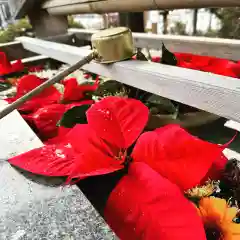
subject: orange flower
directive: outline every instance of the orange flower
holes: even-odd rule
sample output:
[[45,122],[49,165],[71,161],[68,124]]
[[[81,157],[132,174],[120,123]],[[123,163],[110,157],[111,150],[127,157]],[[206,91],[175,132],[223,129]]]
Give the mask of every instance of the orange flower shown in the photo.
[[240,240],[240,224],[233,223],[233,219],[236,217],[238,209],[233,207],[229,207],[226,200],[218,198],[211,197],[200,199],[198,211],[203,221],[206,234],[208,240]]

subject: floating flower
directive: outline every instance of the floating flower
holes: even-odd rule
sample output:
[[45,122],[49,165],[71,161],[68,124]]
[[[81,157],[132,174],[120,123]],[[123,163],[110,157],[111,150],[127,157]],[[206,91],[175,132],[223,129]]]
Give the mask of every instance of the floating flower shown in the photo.
[[85,96],[87,92],[93,92],[98,88],[99,84],[99,80],[98,78],[96,79],[94,84],[81,84],[79,85],[76,78],[71,78],[63,81],[64,87],[64,92],[62,98],[62,102],[69,102],[82,100]]
[[152,169],[144,163],[137,162],[131,164],[127,175],[122,178],[111,193],[106,206],[104,215],[107,222],[122,240],[174,240],[178,239],[185,240],[206,240],[204,229],[201,221],[193,204],[188,200],[184,196],[178,187]]
[[91,100],[87,100],[89,101],[84,101],[72,104],[51,104],[40,108],[36,111],[33,113],[28,115],[26,120],[30,121],[31,125],[34,124],[34,127],[37,132],[38,136],[44,141],[50,138],[56,137],[58,130],[57,124],[59,120],[60,120],[64,113],[75,106],[78,106],[86,104],[91,104],[94,102]]
[[240,224],[234,223],[234,218],[236,217],[238,210],[237,208],[229,207],[226,200],[218,198],[210,197],[208,198],[204,198],[200,200],[198,210],[199,208],[199,214],[201,217],[204,224],[205,232],[206,230],[206,235],[208,240],[240,240]]
[[18,60],[13,63],[10,63],[10,62],[7,58],[6,54],[4,52],[0,52],[0,76],[3,78],[8,78],[8,74],[9,75],[13,76],[12,73],[18,73],[23,71],[24,70],[24,66],[21,60]]
[[213,164],[217,159],[222,157],[222,152],[225,146],[222,146],[204,141],[190,134],[178,125],[170,124],[150,132],[143,133],[138,140],[134,148],[132,155],[133,161],[140,161],[146,163],[163,176],[179,186],[183,190],[187,190],[201,183],[202,180],[210,170]]
[[[26,102],[17,110],[19,110],[23,112],[33,112],[40,108],[45,106],[51,104],[59,102],[61,94],[60,93],[54,86],[49,86],[49,87],[43,90],[43,91]],[[26,75],[24,76],[18,80],[17,85],[17,92],[15,97],[9,98],[5,100],[11,103],[23,96],[40,85],[44,82],[43,80],[34,75]]]
[[124,168],[124,164],[127,149],[134,143],[144,128],[148,120],[148,108],[138,100],[115,97],[108,97],[92,105],[87,112],[87,118],[88,124],[78,124],[65,135],[58,144],[50,144],[38,149],[36,149],[9,159],[11,164],[30,172],[37,174],[49,176],[69,176],[69,181],[72,179],[81,179],[91,176],[107,174]]

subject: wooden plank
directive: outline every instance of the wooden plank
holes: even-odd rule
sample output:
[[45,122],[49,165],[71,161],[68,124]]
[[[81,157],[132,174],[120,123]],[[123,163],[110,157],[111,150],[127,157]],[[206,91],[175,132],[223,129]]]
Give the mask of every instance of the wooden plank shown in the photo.
[[[210,0],[212,1],[206,0],[181,0],[183,1],[175,0],[167,0],[169,1],[163,0],[134,0],[128,1],[130,0],[95,0],[87,2],[83,2],[82,0],[77,1],[75,0],[73,5],[71,0],[66,1],[67,4],[63,5],[57,3],[56,0],[51,0],[50,2],[49,0],[45,6],[44,2],[42,7],[47,9],[49,13],[56,15],[63,15],[83,13],[96,13],[119,12],[141,12],[149,10],[181,9],[188,8],[201,8],[224,7],[229,7],[240,6],[240,0]],[[52,8],[50,3],[54,1],[53,6],[52,4]]]
[[[38,56],[28,57],[30,58],[25,58],[21,59],[23,64],[25,65],[23,66],[29,66],[41,64],[45,64],[46,60],[50,59],[49,58],[49,57],[42,55],[36,55]],[[16,61],[12,61],[12,63],[14,62]]]
[[[124,83],[147,91],[156,94],[181,102],[232,120],[240,121],[240,83],[239,79],[231,78],[204,72],[181,68],[156,63],[152,63],[141,61],[124,61],[109,65],[100,64],[93,61],[89,64],[83,66],[83,69],[99,74]],[[41,40],[28,38],[27,37],[18,38],[26,49],[39,53],[69,64],[75,63],[90,53],[90,51],[76,47],[51,42],[51,43]]]
[[104,0],[49,0],[45,1],[42,7],[44,8],[48,8],[60,6],[71,5],[79,3],[97,2],[102,1],[106,1]]
[[227,148],[223,151],[224,154],[229,160],[234,158],[240,161],[240,153],[237,152]]
[[[12,42],[0,44],[0,51],[5,52],[7,56],[9,61],[13,61],[18,59],[22,59],[29,58],[37,55],[36,54],[23,48],[22,44],[18,41],[14,41]],[[64,34],[52,37],[45,38],[45,40],[58,42],[60,43],[64,43],[72,45],[74,45],[73,38],[74,38],[74,34],[72,33],[66,33],[68,34]]]
[[[171,35],[164,35],[141,33],[133,33],[134,42],[136,47],[142,48],[147,47],[150,49],[161,49],[161,42],[163,42],[170,51],[177,52],[183,52],[196,54],[208,56],[212,56],[229,59],[236,60],[240,60],[240,40],[224,39],[211,38],[201,37],[177,36]],[[93,33],[97,32],[97,30],[79,29],[69,29],[68,32],[70,33],[74,33],[78,39],[86,40],[90,41]]]
[[230,128],[234,130],[236,130],[240,132],[240,123],[232,120],[228,120],[224,125],[226,127]]
[[19,59],[31,57],[36,55],[36,53],[31,52],[24,49],[21,43],[17,41],[16,41],[8,43],[0,44],[0,51],[5,52],[7,56],[9,61],[11,61]]

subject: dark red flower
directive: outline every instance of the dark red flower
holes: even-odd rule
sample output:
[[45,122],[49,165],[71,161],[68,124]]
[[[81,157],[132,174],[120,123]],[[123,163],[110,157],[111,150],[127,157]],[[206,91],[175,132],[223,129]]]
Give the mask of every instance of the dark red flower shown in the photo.
[[17,61],[11,64],[7,58],[6,54],[4,52],[0,52],[0,75],[4,75],[9,74],[15,72],[20,72],[24,70],[24,66],[21,60],[17,60]]
[[93,92],[98,88],[99,84],[99,80],[98,77],[93,85],[87,84],[81,84],[79,85],[76,78],[71,78],[63,81],[64,86],[64,88],[65,86],[62,100],[65,102],[78,101],[83,99],[87,91],[88,92]]
[[213,163],[222,156],[222,152],[224,147],[201,140],[193,136],[188,133],[178,125],[168,125],[164,127],[159,128],[154,131],[145,133],[141,135],[136,144],[132,153],[133,161],[138,162],[138,161],[145,162],[160,174],[179,186],[183,191],[193,187],[201,182],[201,181],[206,175]]
[[[49,176],[68,176],[70,180],[74,178],[81,179],[85,177],[109,173],[121,169],[125,160],[127,148],[136,140],[148,121],[148,108],[139,101],[134,99],[129,99],[117,97],[108,97],[99,102],[94,104],[87,112],[88,125],[77,125],[62,138],[60,143],[53,145],[47,145],[42,148],[28,152],[24,154],[14,157],[9,160],[10,163],[23,169],[36,174],[41,174]],[[61,169],[62,164],[68,164],[68,170]]]
[[181,239],[188,240],[206,240],[205,233],[202,222],[197,213],[196,209],[192,203],[186,199],[178,187],[163,177],[144,163],[137,162],[131,164],[127,175],[122,178],[110,195],[105,210],[105,219],[110,226],[116,233],[121,240],[158,240],[156,239],[167,240]]
[[194,54],[186,53],[174,53],[178,61],[178,66],[181,67],[198,70],[202,71],[209,72],[216,74],[221,75],[237,78],[240,77],[240,65],[229,60],[208,56],[202,56]]
[[154,62],[155,62],[159,63],[161,60],[161,58],[157,56],[153,56],[155,57],[152,57],[151,61]]
[[[22,105],[18,110],[22,111],[23,112],[33,112],[40,108],[41,107],[51,104],[59,102],[61,95],[59,91],[53,86],[50,86],[37,95],[33,97]],[[11,103],[18,99],[27,93],[34,89],[40,85],[45,81],[41,79],[34,75],[26,75],[24,76],[18,80],[17,85],[17,92],[15,97],[9,98],[5,100],[9,102],[10,103]]]
[[91,100],[87,100],[89,101],[85,101],[72,104],[65,104],[67,105],[61,104],[51,104],[44,107],[39,108],[37,111],[29,115],[28,116],[28,120],[30,120],[35,126],[37,130],[38,135],[44,141],[50,138],[52,138],[56,136],[58,132],[57,122],[58,124],[58,122],[66,111],[75,106],[79,106],[85,104],[91,104],[94,102]]

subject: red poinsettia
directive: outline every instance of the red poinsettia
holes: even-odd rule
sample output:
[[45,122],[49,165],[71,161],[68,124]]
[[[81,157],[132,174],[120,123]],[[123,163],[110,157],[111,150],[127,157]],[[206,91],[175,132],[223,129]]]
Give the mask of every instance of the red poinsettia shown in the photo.
[[[61,95],[59,91],[53,86],[50,86],[37,95],[33,97],[22,105],[19,109],[20,111],[25,112],[33,112],[40,108],[45,106],[51,104],[59,102]],[[15,97],[9,98],[5,100],[11,103],[18,99],[27,93],[34,89],[40,85],[45,81],[41,79],[34,75],[25,75],[17,81],[17,92]]]
[[71,79],[67,79],[62,82],[64,85],[64,91],[62,99],[63,103],[64,102],[78,101],[84,98],[86,93],[89,92],[95,92],[99,85],[99,78],[96,79],[94,84],[93,85],[87,84],[81,84],[79,85],[76,78],[69,78]]
[[[51,176],[67,176],[71,179],[76,178],[81,179],[85,177],[109,173],[121,169],[125,160],[127,148],[133,144],[147,123],[148,117],[148,108],[139,101],[134,99],[129,99],[117,97],[108,97],[93,105],[87,112],[87,116],[88,124],[76,125],[72,130],[67,133],[62,142],[54,145],[47,145],[15,157],[9,160],[10,163],[33,173]],[[66,164],[68,169],[63,168]]]
[[[174,54],[177,59],[177,66],[180,67],[187,68],[191,69],[214,73],[215,74],[227,76],[235,78],[240,78],[240,66],[239,62],[234,62],[230,60],[218,58],[217,57],[205,56],[198,55],[189,53],[181,53],[175,52]],[[158,64],[161,60],[161,58],[159,57],[155,57],[155,56],[151,58],[153,62],[158,62]]]
[[219,161],[223,161],[222,152],[225,147],[210,143],[193,136],[188,133],[178,125],[169,125],[159,128],[151,132],[147,132],[141,135],[136,144],[132,154],[133,160],[147,163],[151,167],[160,174],[179,186],[182,190],[186,190],[198,185],[208,172],[213,164],[218,164]]
[[35,130],[36,128],[39,137],[44,141],[50,138],[52,138],[56,136],[58,132],[58,129],[57,124],[65,112],[75,106],[78,106],[86,104],[91,104],[94,102],[91,100],[86,100],[88,101],[84,101],[77,103],[63,105],[65,104],[51,104],[44,107],[39,108],[38,110],[24,118],[29,122],[30,120],[31,126],[33,123]]
[[236,78],[240,77],[240,65],[232,61],[225,59],[218,58],[209,56],[203,56],[187,53],[174,53],[178,61],[178,66],[202,71],[209,72],[217,74]]
[[[68,173],[70,178],[81,178],[86,175],[86,171],[82,172],[87,166],[91,169],[91,167],[100,174],[100,172],[112,172],[107,167],[108,164],[116,163],[120,168],[125,160],[127,148],[133,144],[143,130],[148,118],[148,109],[139,101],[132,99],[128,99],[117,97],[108,97],[93,105],[87,112],[88,125],[78,125],[69,132],[57,146],[58,148],[70,144],[72,149],[72,154],[80,154],[79,160],[72,165],[72,171]],[[134,162],[145,162],[159,173],[176,184],[183,190],[188,189],[200,183],[206,176],[208,172],[211,173],[210,169],[217,164],[223,166],[225,162],[217,163],[223,160],[222,156],[222,152],[225,146],[221,146],[201,140],[193,136],[188,133],[178,125],[168,125],[151,132],[147,132],[141,135],[134,148],[131,156]],[[33,154],[30,152],[10,159],[11,163],[31,172],[45,175],[50,174],[42,168],[38,167],[33,160],[27,158]],[[60,176],[64,172],[59,172],[54,169],[54,164],[57,166],[59,160],[57,155],[57,160],[53,158],[49,159],[41,153],[42,149],[34,151],[36,162],[40,158],[44,158],[41,164],[52,165],[51,174]],[[44,152],[53,156],[56,154],[47,152],[52,150],[51,146],[44,146]],[[68,160],[62,157],[60,162]],[[78,139],[84,139],[82,142]]]
[[20,72],[24,70],[24,66],[21,60],[17,60],[17,61],[11,64],[7,58],[6,54],[4,52],[0,52],[0,75],[4,75],[16,72]]
[[196,209],[192,203],[186,199],[182,193],[176,185],[172,183],[152,169],[146,164],[138,162],[131,165],[127,175],[123,177],[111,193],[105,208],[105,219],[112,229],[116,232],[120,239],[125,240],[151,240],[155,239],[168,240],[178,239],[191,240],[206,240],[205,232],[201,220],[198,215]]

